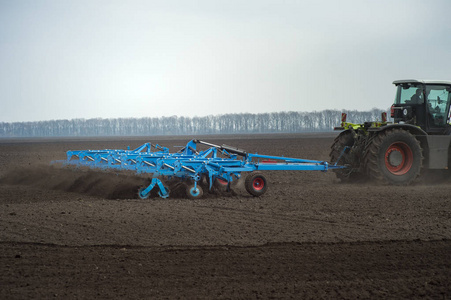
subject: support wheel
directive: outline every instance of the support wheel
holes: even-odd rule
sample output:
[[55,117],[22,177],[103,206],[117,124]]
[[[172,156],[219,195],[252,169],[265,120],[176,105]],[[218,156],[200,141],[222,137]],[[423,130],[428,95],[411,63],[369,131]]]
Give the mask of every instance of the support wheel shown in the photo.
[[227,181],[220,178],[216,178],[214,182],[214,185],[219,188],[226,188],[228,184],[228,182]]
[[149,198],[150,194],[149,192],[148,194],[144,196],[142,193],[147,187],[141,187],[140,189],[139,187],[138,193],[138,197],[143,200],[145,200]]
[[[223,187],[227,187],[228,183],[227,181],[219,178],[215,176],[213,176],[213,180],[212,187],[220,188]],[[210,178],[207,174],[207,176],[205,176],[205,181],[207,186],[209,187],[210,185]]]
[[368,173],[372,178],[396,185],[408,185],[418,177],[421,171],[423,158],[422,153],[422,149],[418,140],[410,132],[400,129],[394,129],[381,132],[375,137],[365,153],[364,159],[366,168]]
[[164,199],[169,197],[170,191],[170,189],[166,186],[164,186],[165,189],[167,193],[164,195],[163,195],[161,191],[162,190],[158,191],[158,195],[162,198],[164,198]]
[[222,192],[227,190],[228,184],[228,182],[227,181],[220,178],[213,178],[213,182],[212,187],[218,191]]
[[265,177],[260,173],[250,173],[246,178],[245,183],[245,187],[247,191],[247,192],[256,197],[263,195],[266,192],[267,188],[267,182]]
[[[213,180],[211,192],[224,192],[228,191],[229,187],[229,183],[228,181],[215,176],[214,175]],[[210,181],[209,176],[205,176],[205,179],[206,185],[203,187],[207,190],[211,189],[210,188]],[[231,183],[230,182],[230,187],[236,186],[239,178],[232,174],[233,178],[233,179]]]
[[203,195],[203,191],[202,187],[198,184],[197,184],[196,188],[194,184],[191,185],[188,185],[186,191],[187,197],[191,199],[198,199],[202,197]]

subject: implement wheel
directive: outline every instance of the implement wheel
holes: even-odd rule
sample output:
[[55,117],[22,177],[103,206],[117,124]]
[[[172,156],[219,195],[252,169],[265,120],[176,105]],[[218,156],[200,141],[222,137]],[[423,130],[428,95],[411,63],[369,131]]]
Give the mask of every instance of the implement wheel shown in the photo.
[[143,200],[145,200],[149,198],[150,194],[151,193],[149,193],[145,195],[144,196],[142,192],[148,187],[141,187],[140,189],[139,187],[138,193],[138,197]]
[[216,178],[214,182],[214,184],[216,187],[225,188],[227,187],[228,183],[227,181],[219,178]]
[[202,197],[203,195],[203,191],[202,187],[198,184],[197,184],[196,188],[194,184],[191,184],[187,186],[186,190],[186,194],[188,198],[193,199],[198,199]]
[[249,193],[254,196],[257,197],[262,195],[266,192],[267,188],[267,182],[265,177],[260,173],[256,172],[257,173],[250,173],[246,178],[245,183],[245,187],[248,192]]
[[[222,179],[215,176],[211,179],[213,179],[212,188],[220,191],[224,191],[227,189],[228,183],[227,181]],[[206,181],[208,189],[210,186],[210,180],[209,176],[206,176]]]
[[419,141],[409,132],[401,129],[392,129],[377,134],[368,148],[365,154],[365,163],[368,174],[374,179],[381,180],[394,185],[408,185],[418,177],[421,171],[423,158],[422,151]]

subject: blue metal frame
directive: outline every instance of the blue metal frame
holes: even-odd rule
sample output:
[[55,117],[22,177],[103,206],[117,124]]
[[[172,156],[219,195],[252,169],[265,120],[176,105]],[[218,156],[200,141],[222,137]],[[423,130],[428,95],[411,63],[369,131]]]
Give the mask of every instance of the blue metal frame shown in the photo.
[[[339,169],[345,167],[323,161],[310,160],[277,156],[253,154],[226,145],[220,146],[197,140],[191,140],[178,153],[170,153],[168,148],[147,143],[133,150],[89,150],[67,151],[67,160],[62,162],[65,164],[103,169],[131,170],[139,174],[144,173],[153,175],[151,183],[147,188],[140,190],[139,194],[140,198],[147,198],[152,189],[158,186],[160,197],[166,198],[170,193],[159,178],[166,177],[176,177],[182,180],[193,180],[195,189],[203,176],[207,176],[212,189],[212,184],[217,177],[230,183],[240,177],[242,172],[286,170],[293,171],[326,171],[330,169]],[[203,151],[198,151],[197,147],[199,143],[210,147]]]

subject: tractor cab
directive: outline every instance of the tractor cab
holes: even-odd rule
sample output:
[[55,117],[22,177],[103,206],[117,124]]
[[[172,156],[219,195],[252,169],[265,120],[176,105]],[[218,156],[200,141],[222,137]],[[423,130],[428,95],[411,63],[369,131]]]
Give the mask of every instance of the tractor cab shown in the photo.
[[391,115],[395,123],[403,123],[415,125],[420,127],[429,134],[443,134],[450,131],[450,111],[451,89],[451,81],[445,81],[409,80],[400,80],[392,82],[397,86],[397,91],[395,101],[391,108]]

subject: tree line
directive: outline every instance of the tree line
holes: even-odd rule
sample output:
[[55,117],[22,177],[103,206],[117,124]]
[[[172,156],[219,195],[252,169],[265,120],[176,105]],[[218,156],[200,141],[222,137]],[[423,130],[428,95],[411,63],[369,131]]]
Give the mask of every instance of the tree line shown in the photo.
[[[180,117],[176,116],[153,118],[124,118],[104,119],[100,118],[88,119],[54,120],[30,122],[0,122],[0,137],[59,137],[98,136],[135,136],[158,135],[183,135],[206,134],[233,134],[256,133],[285,133],[330,131],[341,122],[341,111],[335,110],[324,110],[311,112],[279,112],[255,114],[247,113],[216,115],[212,115],[200,117]],[[367,121],[381,120],[381,114],[384,110],[374,108],[369,111],[342,111],[348,114],[348,122],[361,123]]]

